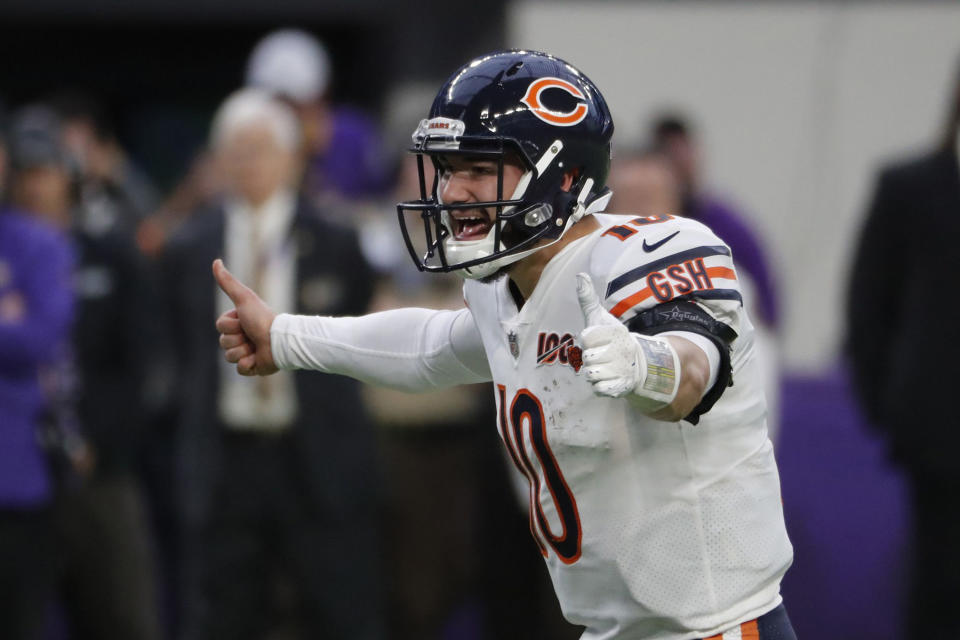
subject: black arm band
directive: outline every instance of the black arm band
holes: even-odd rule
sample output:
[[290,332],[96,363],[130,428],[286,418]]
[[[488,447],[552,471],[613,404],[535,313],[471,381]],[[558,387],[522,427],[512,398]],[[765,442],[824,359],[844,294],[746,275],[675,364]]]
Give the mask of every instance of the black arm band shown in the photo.
[[698,405],[683,419],[693,424],[697,424],[700,416],[708,412],[719,399],[727,387],[733,385],[731,357],[731,345],[737,336],[736,332],[728,325],[715,319],[695,302],[689,301],[672,301],[658,305],[635,316],[626,323],[631,332],[647,335],[654,335],[669,331],[684,331],[699,334],[710,340],[717,348],[720,355],[719,369],[715,383],[703,397]]

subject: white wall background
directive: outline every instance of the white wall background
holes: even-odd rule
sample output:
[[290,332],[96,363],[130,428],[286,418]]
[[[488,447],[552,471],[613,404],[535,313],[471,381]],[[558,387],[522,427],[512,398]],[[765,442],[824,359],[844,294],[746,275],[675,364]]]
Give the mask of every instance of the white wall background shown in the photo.
[[617,141],[632,140],[641,134],[652,116],[664,106],[681,108],[695,120],[704,146],[708,182],[746,209],[765,241],[777,268],[784,307],[784,361],[791,371],[819,371],[835,363],[842,335],[842,311],[848,265],[878,164],[932,144],[942,126],[960,52],[960,3],[709,3],[519,2],[510,7],[508,45],[545,50],[573,63],[597,83],[613,111]]

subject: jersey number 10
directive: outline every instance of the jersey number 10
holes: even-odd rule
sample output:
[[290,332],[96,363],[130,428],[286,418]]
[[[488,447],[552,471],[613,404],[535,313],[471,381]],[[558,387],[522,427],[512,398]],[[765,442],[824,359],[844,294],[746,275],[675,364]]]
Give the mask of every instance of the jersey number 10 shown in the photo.
[[[546,425],[542,405],[536,396],[527,389],[520,389],[513,398],[508,411],[506,404],[506,391],[505,386],[497,384],[500,434],[515,465],[526,477],[530,484],[530,530],[544,557],[548,555],[544,540],[553,549],[564,564],[572,564],[580,558],[582,533],[577,505],[551,450],[546,435]],[[541,483],[545,483],[563,528],[559,535],[553,533],[545,516],[540,498]],[[539,472],[527,453],[526,441],[529,442],[538,462]]]

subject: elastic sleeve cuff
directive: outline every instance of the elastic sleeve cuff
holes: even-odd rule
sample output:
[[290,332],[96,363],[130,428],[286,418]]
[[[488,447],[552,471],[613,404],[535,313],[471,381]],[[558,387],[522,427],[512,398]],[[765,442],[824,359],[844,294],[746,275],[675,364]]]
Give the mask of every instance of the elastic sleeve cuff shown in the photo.
[[271,351],[275,365],[282,370],[293,370],[297,368],[291,361],[291,355],[290,350],[287,344],[287,336],[291,328],[295,323],[295,318],[292,314],[282,313],[275,316],[270,328]]

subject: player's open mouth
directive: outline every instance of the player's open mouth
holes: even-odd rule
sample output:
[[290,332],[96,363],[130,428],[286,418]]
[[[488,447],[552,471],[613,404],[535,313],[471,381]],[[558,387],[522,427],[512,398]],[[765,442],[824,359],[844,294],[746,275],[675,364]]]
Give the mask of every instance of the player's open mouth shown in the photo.
[[478,240],[486,237],[492,225],[488,214],[483,210],[466,210],[468,211],[451,212],[451,224],[453,228],[453,235],[455,240],[462,241]]

